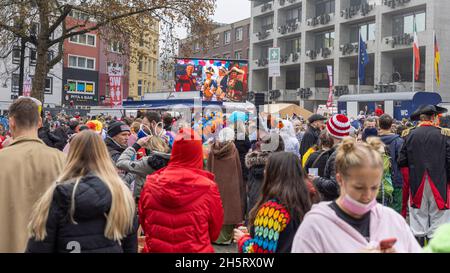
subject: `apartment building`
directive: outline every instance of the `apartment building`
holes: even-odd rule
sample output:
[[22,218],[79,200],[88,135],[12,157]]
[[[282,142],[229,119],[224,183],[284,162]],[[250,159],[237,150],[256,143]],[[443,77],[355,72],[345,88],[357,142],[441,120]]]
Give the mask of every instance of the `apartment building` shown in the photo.
[[181,43],[182,47],[186,47],[190,50],[184,50],[192,53],[187,56],[179,56],[182,57],[201,58],[208,59],[232,59],[247,60],[250,52],[250,26],[251,18],[246,19],[229,24],[217,24],[216,28],[212,31],[211,40],[206,48],[201,48],[201,44],[192,37],[184,38]]
[[[366,43],[370,61],[366,67],[365,82],[361,83],[359,93],[388,92],[408,92],[413,91],[412,77],[413,73],[413,27],[416,22],[421,55],[420,79],[414,83],[414,91],[438,91],[446,102],[450,102],[450,80],[444,76],[450,72],[450,52],[448,48],[450,36],[450,17],[446,14],[450,7],[450,1],[441,0],[273,0],[252,0],[250,47],[250,90],[257,92],[267,91],[270,87],[281,91],[280,101],[296,102],[311,110],[317,109],[318,105],[325,104],[329,95],[327,66],[333,66],[334,101],[341,95],[358,93],[358,43],[360,35]],[[268,79],[268,66],[267,55],[269,47],[281,47],[281,76]],[[441,86],[437,87],[434,70],[434,33],[436,35],[441,55],[440,71],[441,77]]]

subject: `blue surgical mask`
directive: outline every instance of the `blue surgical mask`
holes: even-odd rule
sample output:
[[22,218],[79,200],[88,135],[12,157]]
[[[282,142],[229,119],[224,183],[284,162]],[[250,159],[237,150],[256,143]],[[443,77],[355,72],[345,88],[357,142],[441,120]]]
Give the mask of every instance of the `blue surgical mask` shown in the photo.
[[144,127],[147,127],[148,131],[151,132],[150,128],[149,128],[146,126],[142,124],[141,123],[140,129],[137,134],[138,139],[139,139],[149,136],[149,134],[144,131]]

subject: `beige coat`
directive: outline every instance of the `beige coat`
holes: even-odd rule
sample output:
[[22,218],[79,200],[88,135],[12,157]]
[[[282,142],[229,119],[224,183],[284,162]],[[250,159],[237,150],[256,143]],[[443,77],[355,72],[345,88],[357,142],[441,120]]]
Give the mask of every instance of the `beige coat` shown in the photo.
[[0,253],[24,252],[27,243],[28,237],[27,227],[33,206],[36,202],[56,179],[64,167],[65,161],[65,155],[56,149],[48,147],[39,139],[23,137],[19,137],[9,146],[0,151]]

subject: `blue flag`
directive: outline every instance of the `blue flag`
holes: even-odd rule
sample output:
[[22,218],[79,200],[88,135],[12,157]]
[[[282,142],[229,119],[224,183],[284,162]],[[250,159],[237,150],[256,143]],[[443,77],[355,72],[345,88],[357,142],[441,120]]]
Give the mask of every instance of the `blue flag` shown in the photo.
[[369,57],[367,53],[366,43],[362,40],[362,36],[360,34],[359,51],[359,76],[360,84],[364,84],[365,82],[365,67],[369,62]]

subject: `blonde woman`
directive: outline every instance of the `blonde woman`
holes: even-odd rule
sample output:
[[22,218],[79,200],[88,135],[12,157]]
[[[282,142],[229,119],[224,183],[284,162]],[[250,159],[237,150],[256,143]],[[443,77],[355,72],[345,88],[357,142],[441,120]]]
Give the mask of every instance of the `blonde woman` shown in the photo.
[[78,134],[72,141],[67,163],[62,173],[55,184],[44,194],[34,207],[29,225],[29,239],[26,251],[31,253],[42,252],[70,252],[74,253],[85,252],[132,253],[137,251],[137,239],[136,235],[137,225],[135,214],[135,204],[131,193],[118,175],[108,154],[107,148],[99,135],[92,131],[87,130]]
[[[136,177],[133,191],[135,199],[138,200],[140,196],[140,193],[145,182],[146,176],[168,165],[170,157],[170,148],[162,137],[150,135],[151,136],[144,137],[140,139],[134,144],[123,152],[116,163],[117,168],[136,175]],[[143,146],[147,151],[147,156],[140,158],[142,159],[136,160],[138,152]]]

